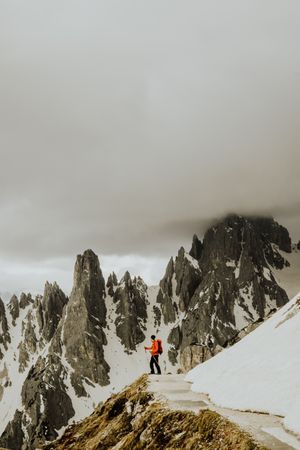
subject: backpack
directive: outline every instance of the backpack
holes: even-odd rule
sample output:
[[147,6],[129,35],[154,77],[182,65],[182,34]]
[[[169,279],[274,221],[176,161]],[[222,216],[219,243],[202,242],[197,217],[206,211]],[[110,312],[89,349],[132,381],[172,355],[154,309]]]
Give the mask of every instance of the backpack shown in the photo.
[[157,339],[158,347],[158,354],[162,354],[163,353],[162,342],[160,339]]

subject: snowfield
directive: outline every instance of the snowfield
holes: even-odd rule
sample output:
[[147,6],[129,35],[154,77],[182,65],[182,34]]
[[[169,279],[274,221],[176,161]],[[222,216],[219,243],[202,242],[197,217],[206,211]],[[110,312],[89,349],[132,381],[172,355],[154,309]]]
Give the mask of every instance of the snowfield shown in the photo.
[[289,302],[268,320],[258,328],[232,347],[223,351],[210,360],[197,366],[186,375],[185,380],[193,383],[192,388],[193,392],[199,392],[208,394],[211,400],[218,405],[229,408],[262,412],[282,416],[284,425],[288,429],[300,435],[300,293]]

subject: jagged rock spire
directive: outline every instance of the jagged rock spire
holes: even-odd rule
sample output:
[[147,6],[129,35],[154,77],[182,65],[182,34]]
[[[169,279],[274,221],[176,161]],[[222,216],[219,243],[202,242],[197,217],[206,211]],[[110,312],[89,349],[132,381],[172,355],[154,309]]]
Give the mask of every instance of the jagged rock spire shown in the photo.
[[20,296],[19,307],[22,309],[24,309],[32,303],[33,303],[33,300],[31,294],[26,294],[22,292]]
[[197,235],[195,233],[193,237],[192,245],[191,249],[189,253],[191,256],[197,260],[200,260],[202,254],[203,246],[201,240],[199,240]]
[[109,275],[106,286],[107,288],[108,296],[109,294],[112,298],[113,296],[116,288],[118,284],[118,280],[116,275],[115,272],[113,272]]
[[104,385],[108,384],[109,380],[108,374],[109,367],[104,358],[104,353],[103,346],[107,344],[106,338],[103,328],[106,324],[105,283],[102,273],[97,255],[91,250],[86,250],[83,254],[77,256],[74,272],[74,284],[66,311],[66,316],[63,331],[63,342],[65,346],[67,360],[74,370],[72,380],[73,384],[79,395],[86,395],[81,381],[85,377],[94,382]]
[[115,323],[117,336],[120,338],[126,350],[129,352],[136,349],[136,345],[142,342],[145,338],[144,332],[146,328],[147,312],[147,287],[141,277],[137,277],[131,278],[130,273],[126,271],[117,288],[114,295],[114,302],[116,305],[116,315],[117,317]]
[[4,304],[1,298],[0,299],[0,330],[2,331],[0,334],[0,359],[2,359],[5,351],[7,350],[7,343],[9,343],[11,339],[10,337],[7,319]]
[[19,301],[16,295],[13,295],[8,305],[8,309],[12,317],[12,324],[15,325],[15,322],[18,317],[20,312]]
[[42,335],[46,341],[50,341],[52,338],[56,330],[63,313],[63,310],[68,301],[68,299],[56,282],[52,284],[47,281],[44,288],[44,293],[42,298],[38,305],[40,327],[42,332]]

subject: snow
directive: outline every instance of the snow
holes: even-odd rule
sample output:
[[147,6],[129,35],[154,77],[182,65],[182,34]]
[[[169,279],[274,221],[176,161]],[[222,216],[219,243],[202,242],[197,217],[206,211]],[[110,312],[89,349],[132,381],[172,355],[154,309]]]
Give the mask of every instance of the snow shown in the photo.
[[229,267],[235,268],[236,266],[236,265],[235,261],[231,260],[230,260],[226,262],[226,266]]
[[199,264],[197,260],[190,255],[189,253],[185,252],[185,257],[188,261],[195,269],[199,270],[200,268],[199,269]]
[[245,308],[244,310],[237,301],[236,299],[234,306],[234,313],[236,325],[236,327],[238,330],[242,330],[244,328],[249,324],[249,320],[247,320]]
[[248,316],[250,315],[252,322],[254,319],[254,321],[258,319],[259,315],[255,309],[254,310],[253,302],[252,297],[253,299],[253,288],[252,284],[251,284],[246,287],[242,289],[239,290],[240,298],[241,296],[242,303],[247,311],[249,312]]
[[208,394],[213,402],[221,406],[234,409],[256,411],[282,416],[286,428],[300,435],[300,355],[299,351],[300,335],[300,307],[299,303],[300,293],[280,310],[258,328],[232,347],[225,350],[203,364],[199,365],[189,372],[185,380],[194,383],[191,390]]
[[269,268],[264,267],[263,270],[264,278],[268,280],[268,281],[272,281],[271,276],[271,272]]
[[288,434],[278,427],[267,427],[262,429],[262,430],[275,437],[281,441],[287,444],[293,448],[297,450],[300,450],[300,443],[296,437],[288,435]]
[[[25,309],[20,309],[20,314],[16,321],[16,325],[13,327],[11,314],[7,311],[7,319],[11,338],[11,342],[8,344],[8,348],[5,354],[5,358],[0,363],[0,386],[6,386],[3,391],[3,397],[1,398],[0,419],[0,436],[4,430],[6,425],[13,417],[16,409],[22,410],[21,392],[23,384],[31,367],[36,361],[38,357],[38,354],[29,355],[30,359],[26,370],[22,373],[19,372],[19,354],[18,347],[23,338],[24,327],[22,325],[26,317],[31,312],[32,305],[28,305]],[[32,323],[34,324],[34,319]]]

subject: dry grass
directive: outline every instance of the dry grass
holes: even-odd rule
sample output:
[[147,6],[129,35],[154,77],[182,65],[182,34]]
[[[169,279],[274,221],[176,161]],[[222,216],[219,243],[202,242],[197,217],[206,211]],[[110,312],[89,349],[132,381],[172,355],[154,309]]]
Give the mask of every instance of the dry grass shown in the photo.
[[68,428],[63,436],[58,441],[44,446],[44,450],[102,450],[115,449],[138,450],[143,449],[156,450],[160,449],[169,450],[173,449],[188,450],[194,449],[221,450],[267,450],[254,442],[250,436],[218,414],[209,410],[201,411],[198,415],[187,411],[173,411],[154,401],[153,395],[147,392],[147,377],[143,376],[119,394],[114,395],[108,400],[90,416],[81,422]]

